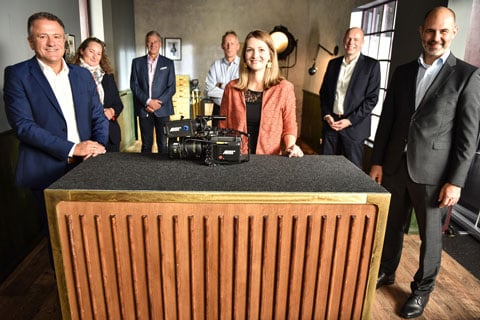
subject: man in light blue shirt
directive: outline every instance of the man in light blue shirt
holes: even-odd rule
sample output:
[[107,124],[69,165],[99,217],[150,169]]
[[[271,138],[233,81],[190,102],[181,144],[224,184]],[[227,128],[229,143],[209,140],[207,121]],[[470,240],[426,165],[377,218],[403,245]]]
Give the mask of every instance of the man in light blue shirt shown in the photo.
[[[223,96],[223,92],[225,87],[230,81],[238,78],[238,74],[240,59],[238,53],[240,46],[237,34],[233,31],[227,31],[222,37],[222,48],[224,52],[224,57],[215,61],[210,68],[206,80],[206,96],[213,101],[214,107],[212,115],[218,115],[220,110],[221,100]],[[216,121],[213,121],[213,126],[216,127]]]

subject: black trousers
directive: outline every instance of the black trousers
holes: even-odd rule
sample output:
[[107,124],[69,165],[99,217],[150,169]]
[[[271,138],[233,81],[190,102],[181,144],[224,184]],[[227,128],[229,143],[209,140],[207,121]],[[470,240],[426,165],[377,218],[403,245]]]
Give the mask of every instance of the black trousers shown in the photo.
[[442,222],[449,208],[439,208],[438,196],[442,185],[426,185],[413,182],[409,176],[407,166],[406,157],[403,155],[400,167],[396,173],[392,175],[383,174],[383,185],[391,194],[391,200],[380,267],[380,271],[389,274],[395,273],[401,258],[405,228],[413,208],[417,220],[421,242],[418,269],[411,284],[412,293],[421,295],[429,293],[433,290],[436,278],[440,268],[442,248]]
[[[220,115],[220,105],[214,104],[212,112],[212,116],[216,116]],[[219,120],[212,120],[212,127],[213,129],[217,129],[218,128],[218,124]]]
[[[322,147],[322,154],[327,155],[343,155],[354,164],[361,169],[363,169],[364,141],[362,140],[359,141],[350,139],[347,135],[340,133],[329,128],[324,128],[323,132]],[[324,123],[325,127],[329,124]]]
[[154,140],[153,138],[154,128],[156,133],[156,140],[159,154],[160,153],[166,154],[168,152],[167,139],[164,130],[165,123],[169,121],[169,117],[157,117],[152,114],[149,114],[148,117],[140,117],[139,122],[142,142],[141,153],[152,153],[152,148]]

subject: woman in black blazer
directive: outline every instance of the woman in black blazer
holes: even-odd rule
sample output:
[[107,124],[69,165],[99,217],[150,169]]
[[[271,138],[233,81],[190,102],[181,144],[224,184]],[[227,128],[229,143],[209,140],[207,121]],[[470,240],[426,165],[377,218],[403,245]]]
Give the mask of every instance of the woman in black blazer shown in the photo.
[[114,77],[112,68],[105,50],[105,46],[104,42],[94,37],[90,37],[83,41],[77,50],[72,62],[81,66],[89,70],[96,83],[100,99],[104,107],[104,113],[109,122],[109,139],[106,148],[107,152],[116,152],[120,151],[121,132],[117,119],[123,109],[123,104],[120,98],[117,86]]

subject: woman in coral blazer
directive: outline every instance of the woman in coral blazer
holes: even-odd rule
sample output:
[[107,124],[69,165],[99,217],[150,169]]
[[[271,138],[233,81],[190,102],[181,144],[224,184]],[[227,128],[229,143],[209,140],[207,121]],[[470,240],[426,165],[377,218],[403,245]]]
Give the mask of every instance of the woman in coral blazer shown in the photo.
[[[276,53],[272,39],[266,31],[254,30],[247,35],[242,53],[239,74],[239,79],[231,81],[225,88],[219,115],[226,116],[226,120],[219,121],[219,127],[237,130],[248,133],[250,137],[248,143],[251,154],[280,154],[284,153],[292,157],[300,157],[304,154],[296,144],[297,132],[295,95],[293,85],[281,76]],[[245,140],[242,152],[247,153],[247,145]]]

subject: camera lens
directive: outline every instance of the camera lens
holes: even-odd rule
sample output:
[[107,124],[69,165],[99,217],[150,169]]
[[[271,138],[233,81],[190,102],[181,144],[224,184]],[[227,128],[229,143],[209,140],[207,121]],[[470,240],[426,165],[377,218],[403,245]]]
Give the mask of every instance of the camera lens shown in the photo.
[[200,158],[202,155],[203,150],[202,143],[198,141],[192,140],[186,140],[184,144],[185,157],[188,158]]

